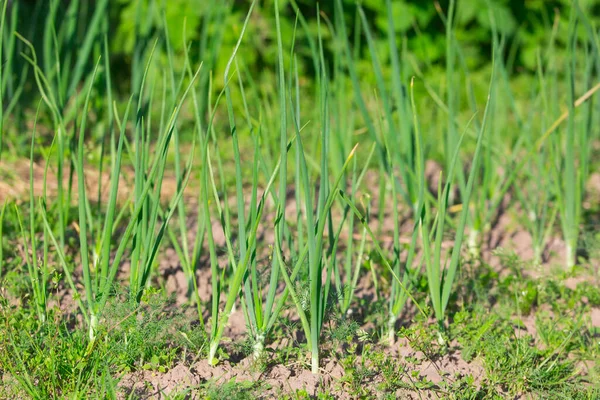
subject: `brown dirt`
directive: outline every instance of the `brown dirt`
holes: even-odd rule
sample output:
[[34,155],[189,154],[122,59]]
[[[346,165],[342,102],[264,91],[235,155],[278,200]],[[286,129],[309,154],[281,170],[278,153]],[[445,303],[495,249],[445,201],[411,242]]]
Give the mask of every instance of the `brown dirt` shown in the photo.
[[[30,164],[29,159],[17,159],[19,160],[4,161],[0,162],[0,203],[10,199],[25,200],[29,198],[30,192]],[[85,166],[85,181],[88,192],[94,195],[89,200],[93,202],[97,201],[98,186],[102,184],[101,201],[106,202],[109,196],[111,172],[106,164],[101,175],[96,167]],[[130,166],[123,166],[119,185],[118,200],[123,201],[130,197],[133,183],[134,171]],[[57,197],[59,186],[56,170],[56,166],[51,164],[47,170],[46,191],[47,197]],[[43,184],[46,165],[34,162],[33,166],[34,186],[34,195],[38,197],[43,195]],[[161,190],[161,195],[165,200],[177,192],[176,181],[172,171],[166,171]],[[72,197],[73,204],[77,204],[77,175],[74,170],[72,186],[73,190]],[[70,170],[67,163],[63,175],[63,189],[67,191],[70,175]],[[189,196],[193,198],[194,185],[190,184],[186,190]],[[193,179],[189,179],[192,184]]]
[[587,183],[587,190],[592,194],[598,196],[600,196],[600,173],[598,172],[593,172],[595,173],[591,173]]
[[[205,359],[189,365],[179,364],[166,373],[140,371],[124,375],[118,386],[122,389],[122,399],[132,393],[142,398],[167,399],[169,394],[187,389],[189,398],[194,399],[201,398],[198,389],[208,384],[221,385],[231,382],[258,382],[262,383],[259,398],[264,399],[275,398],[283,394],[292,394],[302,389],[310,396],[316,396],[319,391],[326,391],[338,399],[353,399],[344,380],[346,372],[337,359],[325,359],[319,375],[313,375],[305,365],[295,364],[274,366],[264,371],[257,370],[251,359],[247,358],[235,364],[225,361],[211,367]],[[479,383],[483,376],[483,367],[476,362],[468,363],[461,358],[460,351],[455,351],[441,358],[434,360],[428,358],[421,352],[412,350],[407,341],[401,341],[391,348],[385,346],[384,351],[387,357],[398,363],[398,372],[406,386],[414,386],[416,381],[427,381],[433,384],[433,389],[425,390],[398,389],[395,395],[405,399],[436,398],[443,397],[443,392],[438,392],[439,384],[471,375]],[[368,392],[373,396],[377,395],[377,386],[385,380],[380,371],[376,371],[375,375],[368,378]],[[359,356],[354,366],[359,366],[362,361]],[[407,357],[411,357],[410,363],[404,361]],[[375,368],[368,360],[366,365]]]

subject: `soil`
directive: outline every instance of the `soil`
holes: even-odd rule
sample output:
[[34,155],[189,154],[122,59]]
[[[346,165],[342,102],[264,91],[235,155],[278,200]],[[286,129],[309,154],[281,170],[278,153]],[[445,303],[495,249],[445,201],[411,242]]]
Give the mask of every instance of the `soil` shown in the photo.
[[[264,372],[254,370],[252,359],[244,359],[235,365],[226,361],[212,367],[204,360],[197,362],[190,366],[179,364],[166,373],[142,371],[125,375],[119,385],[123,390],[123,399],[132,393],[142,398],[166,399],[170,394],[190,388],[189,399],[201,398],[193,389],[207,382],[220,385],[230,382],[260,382],[264,385],[259,398],[269,399],[302,390],[310,396],[316,396],[318,389],[326,389],[338,399],[351,399],[340,382],[345,373],[344,368],[335,360],[323,359],[323,367],[319,375],[312,374],[306,366],[292,365],[288,366],[277,365]],[[458,352],[442,359],[433,361],[425,360],[415,369],[419,376],[437,384],[447,379],[457,379],[468,374],[478,379],[482,372],[482,367],[474,363],[465,363]],[[437,398],[442,394],[434,390],[415,392],[400,388],[395,394],[400,398],[410,399]],[[390,349],[390,357],[423,357],[421,353],[411,351],[407,345],[400,349]],[[381,383],[382,377],[374,376],[368,384],[374,385]],[[403,372],[405,384],[411,385],[410,374]]]

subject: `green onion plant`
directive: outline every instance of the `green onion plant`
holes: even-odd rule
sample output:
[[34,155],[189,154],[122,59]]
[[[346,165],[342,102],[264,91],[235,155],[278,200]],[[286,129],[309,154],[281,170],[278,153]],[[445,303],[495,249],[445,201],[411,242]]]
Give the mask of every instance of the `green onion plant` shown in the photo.
[[[435,316],[442,331],[445,318],[445,314],[452,291],[455,277],[461,262],[461,253],[466,224],[470,214],[468,206],[463,206],[456,229],[453,246],[449,254],[445,258],[442,252],[442,242],[446,231],[447,215],[450,198],[449,194],[455,177],[454,171],[459,157],[459,150],[465,134],[464,132],[455,149],[445,183],[442,190],[442,180],[439,181],[437,202],[435,217],[430,205],[426,201],[424,212],[419,221],[419,226],[423,248],[423,256],[425,260],[427,278],[431,300]],[[487,100],[480,129],[477,138],[476,146],[471,165],[471,169],[462,196],[463,204],[468,205],[473,189],[481,162],[484,133],[487,127],[487,121],[489,109],[494,97],[495,87],[495,56],[494,54],[492,75],[490,81]],[[443,344],[444,340],[440,333],[439,339]],[[414,95],[411,99],[414,108]]]
[[[577,27],[579,19],[577,3],[573,2],[568,28],[568,34],[566,68],[567,105],[568,109],[567,125],[564,131],[564,136],[555,135],[552,148],[554,164],[556,193],[559,204],[559,213],[564,240],[566,245],[565,256],[566,268],[571,270],[577,262],[577,254],[580,229],[582,218],[582,206],[589,169],[591,145],[591,138],[592,108],[589,102],[584,105],[581,114],[582,123],[576,124],[577,117],[575,113],[576,91],[575,82],[577,78],[582,80],[584,88],[592,87],[592,73],[595,63],[592,55],[587,51],[582,51],[583,60],[579,60],[577,56],[580,48],[577,32]],[[581,76],[577,75],[579,63],[583,63]]]

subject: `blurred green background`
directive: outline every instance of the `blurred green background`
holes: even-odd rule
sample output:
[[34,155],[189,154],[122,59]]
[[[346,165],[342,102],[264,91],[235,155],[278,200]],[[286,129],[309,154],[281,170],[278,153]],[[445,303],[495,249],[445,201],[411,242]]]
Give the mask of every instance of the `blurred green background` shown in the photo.
[[[129,88],[130,70],[137,67],[135,58],[163,34],[163,14],[169,29],[169,41],[176,54],[181,54],[185,37],[188,43],[192,61],[208,63],[218,80],[240,32],[241,26],[250,4],[249,0],[222,1],[158,0],[105,0],[72,2],[62,1],[14,1],[10,3],[7,19],[18,25],[18,31],[33,43],[41,59],[58,56],[63,60],[62,69],[74,67],[81,57],[73,57],[66,53],[83,47],[90,24],[97,23],[103,28],[98,30],[91,51],[95,57],[88,57],[88,71],[101,53],[102,35],[107,32],[116,86],[125,89]],[[465,61],[470,69],[477,70],[490,63],[491,39],[490,12],[494,14],[498,29],[507,41],[507,69],[533,72],[535,68],[535,53],[557,19],[567,22],[570,0],[471,0],[458,2],[454,33],[461,44]],[[445,31],[443,20],[449,1],[396,0],[392,4],[397,38],[425,67],[425,73],[435,73],[444,67]],[[270,79],[275,70],[276,48],[272,0],[262,0],[252,16],[246,41],[239,54],[250,71]],[[333,21],[334,10],[333,1],[298,0],[294,2],[281,0],[283,35],[291,38],[296,20],[293,4],[297,5],[312,30],[317,30],[317,3],[323,16]],[[383,65],[388,65],[389,50],[386,35],[387,15],[385,2],[378,0],[363,0],[362,5],[378,37],[380,57]],[[43,40],[48,18],[54,19],[57,38],[65,54],[45,54]],[[304,58],[300,59],[301,74],[311,71],[311,62],[303,31],[299,28],[296,49]],[[579,6],[593,24],[600,22],[600,0],[579,0]],[[350,36],[356,34],[356,1],[345,0],[345,17]],[[357,53],[359,68],[367,71],[371,68],[366,41],[362,39]],[[25,61],[22,57],[12,57],[12,74],[19,74]],[[567,39],[566,32],[558,32],[557,43],[563,46]],[[23,44],[18,41],[13,49],[6,45],[5,51],[23,51]],[[335,42],[326,39],[327,53],[335,51]],[[223,55],[215,58],[210,46],[218,46]],[[14,95],[9,88],[3,95],[9,97]],[[560,29],[566,29],[567,23],[561,23]],[[374,79],[370,74],[365,74],[365,79]],[[35,90],[33,83],[26,90]],[[12,81],[5,73],[4,80]]]
[[[3,147],[11,154],[24,157],[28,144],[28,135],[39,98],[39,86],[32,65],[37,63],[53,93],[58,93],[57,103],[67,122],[76,112],[74,108],[81,90],[91,77],[94,65],[108,53],[114,100],[122,108],[130,95],[135,95],[151,53],[158,71],[171,68],[167,52],[171,52],[174,72],[180,76],[185,67],[186,49],[193,69],[203,63],[198,86],[201,115],[208,116],[209,91],[213,102],[224,86],[223,72],[238,38],[251,0],[194,1],[190,0],[84,0],[80,1],[54,0],[46,1],[8,1],[3,31],[1,93],[4,110]],[[579,0],[576,8],[570,0],[465,0],[457,2],[453,29],[458,73],[451,84],[460,90],[459,112],[465,111],[465,123],[472,114],[466,103],[468,85],[476,97],[485,96],[492,58],[493,20],[504,44],[502,56],[506,80],[515,90],[515,102],[528,101],[536,72],[538,54],[547,63],[550,56],[560,75],[566,66],[569,17],[574,13],[584,14],[577,32],[585,41],[600,23],[600,0]],[[449,1],[394,0],[391,5],[402,66],[402,82],[406,87],[414,75],[427,84],[427,93],[422,85],[414,88],[422,110],[437,108],[427,94],[445,92],[448,86],[445,20],[449,6]],[[334,76],[347,73],[346,59],[340,55],[344,45],[337,25],[334,1],[280,0],[284,48],[290,49],[293,38],[302,90],[310,94],[301,98],[310,100],[314,94],[315,68],[310,46],[317,36],[319,12],[326,61],[338,97],[352,92],[351,81]],[[276,106],[276,66],[277,48],[273,0],[262,0],[257,2],[236,61],[252,95]],[[356,0],[344,0],[343,14],[354,57],[353,66],[365,88],[376,87],[371,56],[358,14]],[[390,46],[387,31],[387,3],[380,0],[366,0],[361,3],[373,32],[384,79],[391,82]],[[96,80],[95,101],[104,102],[109,98],[103,80]],[[96,104],[98,140],[103,137],[102,127],[107,107]],[[52,127],[51,117],[43,106],[40,113],[41,127]],[[152,69],[149,79],[160,87],[164,76]],[[290,51],[284,50],[284,61],[288,71]],[[241,110],[241,99],[236,96],[234,106]],[[278,121],[274,107],[272,114],[264,117]],[[50,143],[52,134],[44,136],[43,128],[41,134]]]

